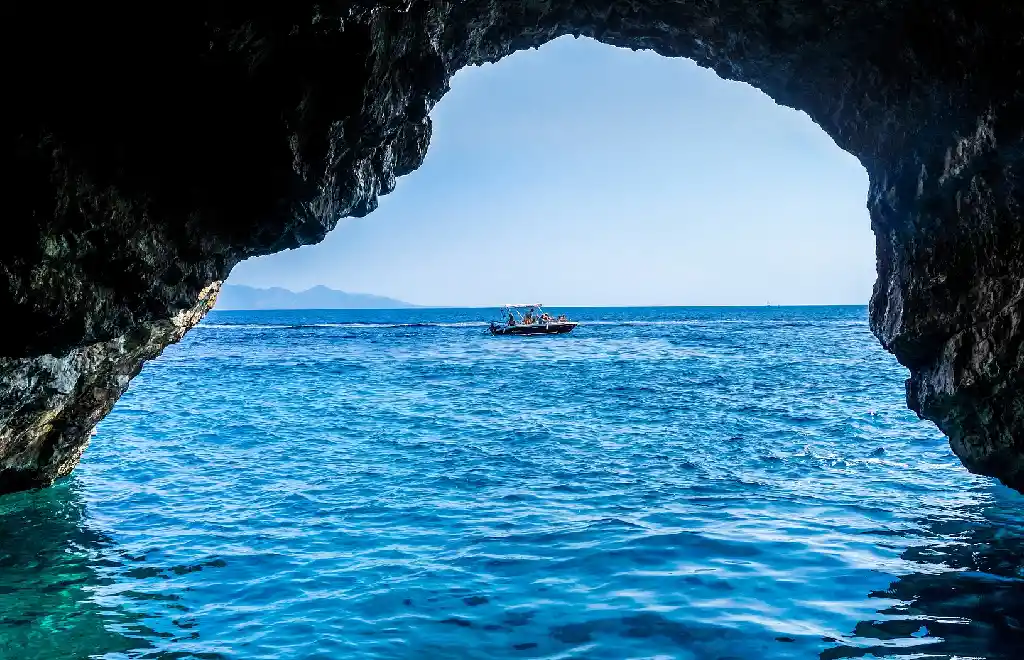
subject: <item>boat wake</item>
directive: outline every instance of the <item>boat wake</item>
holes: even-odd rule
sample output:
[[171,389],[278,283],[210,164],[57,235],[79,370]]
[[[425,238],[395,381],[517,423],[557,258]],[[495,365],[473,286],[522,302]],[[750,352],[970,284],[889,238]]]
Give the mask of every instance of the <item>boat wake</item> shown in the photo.
[[435,323],[377,323],[355,322],[318,323],[296,324],[246,324],[204,323],[197,325],[196,329],[229,330],[296,330],[326,328],[364,329],[415,328],[428,328],[433,327],[450,328],[473,327],[487,327],[488,323],[480,321],[471,322]]

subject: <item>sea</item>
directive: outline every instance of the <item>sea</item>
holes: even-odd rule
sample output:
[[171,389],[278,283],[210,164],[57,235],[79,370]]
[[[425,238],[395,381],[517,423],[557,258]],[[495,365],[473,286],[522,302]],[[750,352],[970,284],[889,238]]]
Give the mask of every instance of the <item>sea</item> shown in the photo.
[[962,468],[942,434],[904,406],[906,372],[869,332],[865,307],[555,309],[582,323],[568,336],[493,337],[486,328],[498,309],[420,309],[385,311],[216,311],[144,369],[98,430],[78,469],[54,487],[0,498],[0,658],[321,659],[349,658],[512,659],[1023,658],[1024,654],[1024,496]]

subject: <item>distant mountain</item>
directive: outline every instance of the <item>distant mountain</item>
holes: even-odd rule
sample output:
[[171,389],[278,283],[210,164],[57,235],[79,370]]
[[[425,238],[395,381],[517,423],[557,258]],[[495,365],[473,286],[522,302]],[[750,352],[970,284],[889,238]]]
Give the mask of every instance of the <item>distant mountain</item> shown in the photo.
[[301,292],[296,292],[277,287],[263,289],[240,285],[227,284],[223,286],[214,309],[223,310],[313,309],[386,309],[409,308],[415,306],[405,302],[385,297],[367,294],[345,292],[331,289],[325,286],[317,286]]

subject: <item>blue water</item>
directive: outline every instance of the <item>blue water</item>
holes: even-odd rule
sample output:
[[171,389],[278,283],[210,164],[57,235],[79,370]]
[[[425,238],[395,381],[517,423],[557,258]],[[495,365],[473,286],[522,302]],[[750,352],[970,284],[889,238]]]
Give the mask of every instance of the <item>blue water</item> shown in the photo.
[[870,336],[864,308],[568,309],[583,325],[571,336],[491,338],[485,310],[214,312],[182,342],[146,367],[97,434],[75,474],[52,489],[0,498],[0,658],[844,658],[849,657],[1020,658],[1024,640],[1024,497],[962,469],[939,432],[904,408],[904,371]]

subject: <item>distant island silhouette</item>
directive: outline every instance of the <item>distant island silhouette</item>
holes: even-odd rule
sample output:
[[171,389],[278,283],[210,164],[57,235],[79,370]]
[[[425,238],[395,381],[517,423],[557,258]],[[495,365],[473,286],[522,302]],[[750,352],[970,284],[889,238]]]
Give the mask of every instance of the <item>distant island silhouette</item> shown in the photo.
[[214,308],[218,310],[260,310],[283,309],[388,309],[411,308],[416,306],[406,302],[382,296],[359,293],[350,293],[329,288],[321,285],[299,292],[294,292],[280,287],[258,288],[242,285],[225,284],[222,288]]

